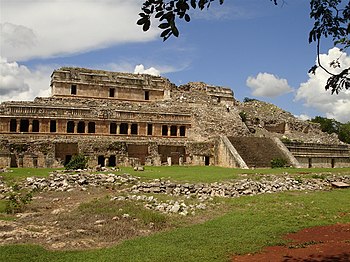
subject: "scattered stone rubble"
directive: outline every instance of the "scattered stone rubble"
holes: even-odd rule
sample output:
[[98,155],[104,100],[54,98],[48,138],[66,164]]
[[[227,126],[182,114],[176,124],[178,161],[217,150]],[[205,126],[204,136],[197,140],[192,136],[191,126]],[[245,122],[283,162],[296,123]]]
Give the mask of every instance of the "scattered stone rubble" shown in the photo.
[[[37,191],[62,191],[85,190],[89,187],[109,187],[118,189],[121,195],[111,198],[116,201],[129,200],[143,202],[145,207],[159,212],[185,215],[192,214],[197,210],[208,208],[206,203],[216,197],[235,197],[287,191],[326,190],[331,188],[333,182],[339,182],[350,183],[350,175],[330,175],[320,178],[311,178],[293,177],[286,174],[282,176],[268,175],[261,176],[257,179],[247,178],[223,182],[205,183],[184,183],[182,184],[162,179],[155,179],[148,182],[142,182],[139,177],[133,176],[126,174],[119,175],[111,173],[104,174],[102,173],[95,174],[84,171],[72,173],[63,173],[59,171],[53,173],[47,178],[29,177],[18,184],[22,188]],[[0,178],[0,198],[6,198],[7,193],[12,192],[12,188],[8,186]],[[171,196],[181,197],[177,200],[173,200],[161,201],[154,197],[153,194],[165,194]],[[192,199],[197,199],[196,203],[192,204]]]

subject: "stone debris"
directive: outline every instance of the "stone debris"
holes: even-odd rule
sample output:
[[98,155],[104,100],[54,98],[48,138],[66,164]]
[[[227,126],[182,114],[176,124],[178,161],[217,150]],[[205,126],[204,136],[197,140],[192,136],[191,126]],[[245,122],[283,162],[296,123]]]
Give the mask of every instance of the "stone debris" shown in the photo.
[[332,182],[332,184],[331,182],[332,186],[339,188],[345,188],[350,187],[350,185],[346,183],[342,182]]
[[[308,191],[330,189],[332,186],[341,187],[349,186],[350,180],[350,175],[329,175],[323,178],[309,178],[295,177],[285,174],[283,176],[267,175],[263,175],[258,179],[248,178],[244,175],[242,179],[221,182],[207,183],[180,183],[162,179],[156,179],[144,182],[138,177],[127,174],[118,175],[111,173],[96,174],[85,171],[70,173],[55,171],[47,178],[33,177],[29,177],[19,183],[19,188],[37,191],[60,191],[85,190],[89,187],[110,187],[116,189],[121,195],[113,197],[112,200],[121,201],[130,200],[140,202],[144,202],[144,206],[149,209],[155,210],[163,213],[187,215],[193,213],[198,210],[207,208],[207,203],[215,197],[223,197],[228,198],[286,191]],[[13,192],[13,189],[0,180],[0,196],[2,199],[7,197],[8,193]],[[171,196],[179,197],[181,199],[161,201],[153,196],[155,194],[165,194]],[[65,211],[61,209],[52,210],[52,214],[57,215]],[[193,204],[193,199],[197,201]],[[146,194],[153,194],[149,196]]]

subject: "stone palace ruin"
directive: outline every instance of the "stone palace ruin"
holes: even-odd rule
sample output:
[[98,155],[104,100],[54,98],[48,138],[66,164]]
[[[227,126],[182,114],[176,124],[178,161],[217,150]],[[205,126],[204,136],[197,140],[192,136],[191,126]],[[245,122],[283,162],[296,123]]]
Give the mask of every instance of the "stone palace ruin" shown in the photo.
[[61,167],[71,159],[73,155],[80,153],[88,157],[90,166],[181,165],[213,165],[242,168],[261,167],[269,167],[273,158],[284,158],[291,165],[297,167],[350,167],[349,145],[340,142],[336,137],[322,132],[317,124],[299,120],[289,113],[284,111],[273,105],[255,100],[243,103],[235,100],[232,89],[198,82],[177,86],[164,77],[77,68],[64,67],[54,71],[51,77],[51,97],[45,98],[37,97],[34,101],[4,102],[0,104],[0,167]]

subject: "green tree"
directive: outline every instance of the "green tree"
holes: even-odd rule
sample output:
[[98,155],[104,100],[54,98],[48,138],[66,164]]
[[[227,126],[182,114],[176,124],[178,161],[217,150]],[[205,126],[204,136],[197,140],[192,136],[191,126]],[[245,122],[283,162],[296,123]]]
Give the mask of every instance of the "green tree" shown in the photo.
[[345,123],[347,124],[342,124],[339,129],[339,133],[338,136],[340,140],[346,143],[350,144],[350,122]]
[[[326,90],[331,90],[332,94],[338,94],[341,90],[350,89],[350,68],[346,68],[338,74],[332,73],[321,64],[320,59],[320,46],[322,38],[332,37],[334,46],[338,46],[343,51],[347,49],[350,45],[350,41],[349,37],[350,31],[350,4],[348,0],[310,0],[310,16],[314,21],[314,25],[309,34],[309,43],[315,42],[318,61],[308,72],[315,73],[317,68],[321,68],[327,72],[330,76],[325,86]],[[158,26],[162,31],[160,36],[164,41],[172,36],[179,37],[179,31],[176,25],[177,19],[184,20],[189,23],[191,19],[189,14],[190,10],[197,8],[201,10],[209,8],[212,2],[218,2],[221,6],[225,0],[145,0],[141,8],[142,12],[139,13],[140,18],[136,23],[142,27],[144,31],[148,31],[151,25],[152,16],[160,22]],[[339,58],[331,63],[331,67],[340,67]],[[276,5],[283,4],[285,0],[269,0]]]
[[324,117],[318,116],[314,117],[316,118],[311,119],[311,122],[318,123],[321,125],[321,130],[330,134],[335,133],[339,134],[339,127],[340,123],[333,119],[329,119]]
[[344,124],[337,121],[333,119],[329,119],[324,117],[318,116],[314,117],[316,118],[311,119],[311,122],[318,123],[319,123],[323,132],[326,132],[330,134],[334,133],[338,135],[339,140],[344,142],[350,144],[350,122],[348,122]]

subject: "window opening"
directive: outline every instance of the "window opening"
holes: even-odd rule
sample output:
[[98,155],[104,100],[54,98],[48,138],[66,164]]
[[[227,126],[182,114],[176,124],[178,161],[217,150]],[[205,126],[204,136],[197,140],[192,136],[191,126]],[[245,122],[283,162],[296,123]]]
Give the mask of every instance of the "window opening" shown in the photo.
[[77,93],[77,86],[75,85],[71,85],[71,93],[72,95],[76,95]]
[[145,91],[145,100],[149,100],[150,99],[149,95],[149,91]]
[[109,97],[115,97],[115,89],[114,88],[110,88],[109,91]]

